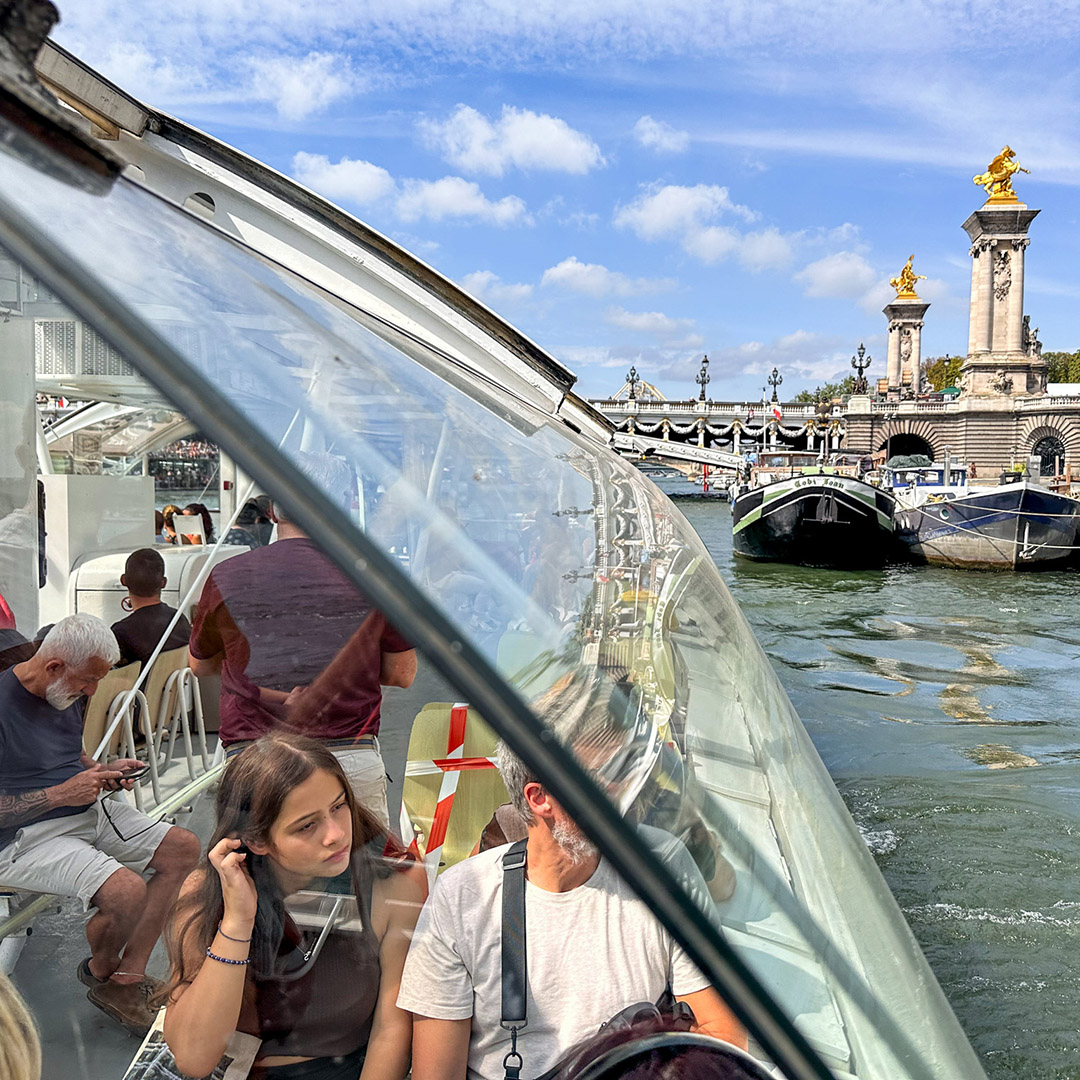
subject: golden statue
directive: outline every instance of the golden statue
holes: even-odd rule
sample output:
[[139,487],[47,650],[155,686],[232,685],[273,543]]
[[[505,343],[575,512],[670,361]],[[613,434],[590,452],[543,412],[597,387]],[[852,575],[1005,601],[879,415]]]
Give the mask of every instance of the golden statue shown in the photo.
[[989,202],[1000,203],[1015,203],[1019,201],[1012,187],[1012,176],[1019,171],[1030,174],[1029,170],[1022,167],[1014,160],[1015,152],[1007,144],[989,165],[986,172],[973,177],[973,182],[985,189]]
[[898,277],[890,279],[890,285],[896,289],[898,299],[919,299],[915,291],[915,282],[920,279],[926,280],[926,275],[916,275],[912,270],[914,255],[911,254]]

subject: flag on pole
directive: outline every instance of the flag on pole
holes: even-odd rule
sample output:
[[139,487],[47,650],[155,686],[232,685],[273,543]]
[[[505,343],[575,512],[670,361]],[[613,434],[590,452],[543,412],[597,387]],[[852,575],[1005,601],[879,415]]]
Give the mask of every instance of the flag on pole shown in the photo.
[[782,410],[781,405],[778,401],[771,403],[771,407],[774,418],[778,423],[782,418]]

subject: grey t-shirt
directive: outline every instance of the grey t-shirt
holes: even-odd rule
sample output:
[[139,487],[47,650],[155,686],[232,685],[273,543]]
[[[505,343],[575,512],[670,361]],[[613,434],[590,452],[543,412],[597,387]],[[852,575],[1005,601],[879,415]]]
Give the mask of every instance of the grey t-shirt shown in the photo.
[[[84,769],[81,763],[83,722],[85,699],[81,697],[65,710],[58,710],[23,687],[12,668],[0,673],[0,794],[13,795],[61,784]],[[81,813],[86,806],[51,808],[35,821]],[[6,829],[0,828],[0,848],[9,844],[22,825]]]
[[[550,893],[526,882],[526,945],[528,957],[528,1025],[518,1036],[518,1048],[524,1059],[523,1077],[535,1077],[551,1067],[578,1042],[596,1033],[602,1023],[630,1004],[657,1000],[669,984],[677,996],[699,991],[710,984],[604,858],[588,882],[566,893]],[[458,1020],[473,1017],[468,1073],[471,1079],[498,1080],[503,1076],[502,1060],[509,1048],[509,1033],[501,1028],[501,913],[504,846],[485,851],[452,867],[441,876],[421,914],[406,962],[397,1005],[423,1017]],[[697,899],[708,895],[697,869],[681,844],[665,834],[671,845],[658,843],[649,835],[650,847],[667,847],[676,876],[693,883]]]

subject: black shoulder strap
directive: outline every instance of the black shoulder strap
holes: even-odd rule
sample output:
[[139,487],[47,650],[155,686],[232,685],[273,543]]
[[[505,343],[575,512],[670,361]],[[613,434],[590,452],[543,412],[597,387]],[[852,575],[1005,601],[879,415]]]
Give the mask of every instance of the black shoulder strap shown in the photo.
[[521,1056],[517,1051],[517,1032],[527,1024],[527,964],[525,930],[525,876],[527,840],[520,840],[510,846],[502,858],[503,872],[501,957],[502,1014],[501,1026],[511,1031],[511,1049],[504,1060],[505,1080],[518,1080],[523,1063]]

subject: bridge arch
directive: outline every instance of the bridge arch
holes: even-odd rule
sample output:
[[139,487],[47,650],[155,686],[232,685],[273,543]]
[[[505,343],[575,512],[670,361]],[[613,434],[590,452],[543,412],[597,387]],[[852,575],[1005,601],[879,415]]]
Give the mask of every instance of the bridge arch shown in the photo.
[[889,421],[875,436],[874,452],[886,452],[889,456],[906,455],[923,455],[935,461],[937,456],[934,441],[935,432],[933,426],[925,421],[904,421]]
[[1054,475],[1067,459],[1071,464],[1080,460],[1080,429],[1074,424],[1039,423],[1030,419],[1021,431],[1021,444],[1027,455],[1041,458],[1040,475]]

